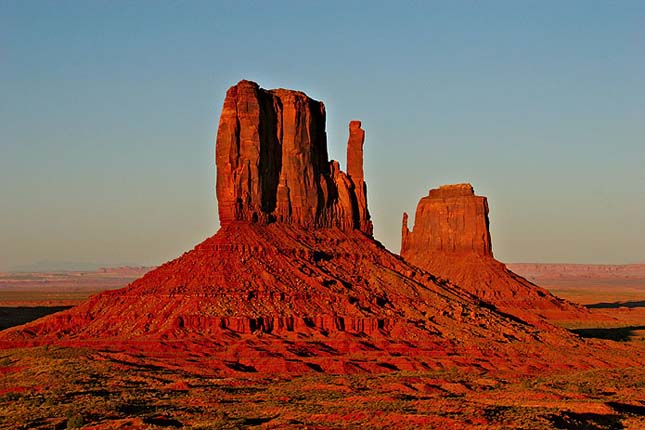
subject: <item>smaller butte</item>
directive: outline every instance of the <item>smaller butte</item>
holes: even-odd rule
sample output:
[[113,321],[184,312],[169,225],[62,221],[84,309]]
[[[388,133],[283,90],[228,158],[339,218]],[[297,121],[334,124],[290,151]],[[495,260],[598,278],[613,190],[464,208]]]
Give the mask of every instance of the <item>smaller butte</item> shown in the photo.
[[444,185],[437,189],[430,190],[428,195],[420,200],[416,210],[414,232],[410,232],[407,225],[408,216],[405,212],[403,218],[402,245],[401,254],[417,260],[433,257],[439,255],[475,255],[485,257],[493,257],[489,230],[488,205],[486,197],[476,196],[471,184],[457,184],[453,185]]
[[473,187],[469,184],[443,185],[429,191],[428,195],[420,199],[416,211],[413,230],[408,230],[408,213],[403,213],[401,256],[408,262],[454,283],[504,312],[531,323],[544,326],[546,319],[560,322],[586,320],[593,316],[586,308],[559,298],[508,269],[505,265],[494,258],[489,228],[488,207],[487,197],[475,195]]

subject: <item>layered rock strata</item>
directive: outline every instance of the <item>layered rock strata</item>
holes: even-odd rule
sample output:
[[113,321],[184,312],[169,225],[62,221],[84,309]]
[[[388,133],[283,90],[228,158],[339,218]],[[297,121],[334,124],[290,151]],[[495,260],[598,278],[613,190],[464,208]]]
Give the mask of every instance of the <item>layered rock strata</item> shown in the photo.
[[402,231],[402,241],[401,256],[417,259],[425,257],[431,257],[436,254],[444,254],[462,255],[469,254],[492,257],[492,248],[489,230],[488,205],[486,197],[476,196],[471,184],[459,184],[455,185],[444,185],[437,189],[430,190],[428,196],[422,198],[418,204],[415,217],[414,233],[410,232],[407,225],[408,215],[404,212]]
[[348,148],[348,173],[341,172],[338,162],[328,160],[324,103],[310,98],[302,92],[283,89],[266,90],[249,81],[242,81],[228,90],[220,119],[216,145],[217,191],[220,224],[224,226],[234,221],[244,221],[266,224],[273,222],[296,224],[306,227],[338,227],[344,230],[358,229],[369,235],[373,233],[369,218],[362,164],[362,149],[364,134],[358,121],[351,121]]

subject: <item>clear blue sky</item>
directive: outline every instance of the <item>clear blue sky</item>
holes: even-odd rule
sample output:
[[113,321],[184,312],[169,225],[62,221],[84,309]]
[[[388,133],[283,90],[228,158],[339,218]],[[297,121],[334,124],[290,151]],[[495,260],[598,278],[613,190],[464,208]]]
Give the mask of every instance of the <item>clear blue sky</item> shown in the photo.
[[217,230],[213,156],[217,121],[226,89],[241,79],[252,79],[265,88],[284,87],[302,90],[327,104],[330,155],[344,164],[348,120],[361,119],[367,134],[365,167],[376,237],[392,250],[399,251],[401,212],[413,212],[420,197],[441,184],[467,181],[489,199],[494,252],[503,261],[627,263],[645,261],[645,1],[547,1],[310,2],[0,1],[0,271],[41,261],[111,264],[158,264],[181,254]]

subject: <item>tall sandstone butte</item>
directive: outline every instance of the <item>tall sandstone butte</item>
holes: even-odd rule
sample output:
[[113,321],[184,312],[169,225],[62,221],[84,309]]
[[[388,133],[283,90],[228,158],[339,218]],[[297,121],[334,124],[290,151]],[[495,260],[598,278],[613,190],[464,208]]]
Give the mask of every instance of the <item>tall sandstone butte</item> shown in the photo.
[[501,310],[529,322],[542,324],[544,318],[561,321],[587,319],[592,315],[584,308],[556,297],[545,290],[509,270],[505,265],[494,258],[489,230],[488,205],[486,197],[475,195],[473,188],[470,184],[443,185],[430,191],[428,196],[421,198],[417,206],[413,230],[408,230],[408,213],[403,213],[401,255],[405,260],[438,276],[448,279],[476,296],[497,306]]
[[351,121],[348,148],[348,174],[341,171],[338,162],[328,160],[325,124],[325,108],[322,102],[311,99],[302,92],[284,89],[266,90],[249,81],[242,81],[228,90],[220,119],[216,145],[217,187],[220,223],[223,227],[234,221],[244,221],[267,224],[275,221],[309,227],[338,227],[345,230],[358,229],[369,235],[373,233],[367,205],[366,190],[363,174],[362,148],[364,140],[364,132],[359,121]]
[[[253,83],[244,80],[228,91],[220,124],[217,143],[217,190],[222,225],[218,232],[179,257],[156,268],[124,288],[102,292],[74,308],[0,332],[0,348],[42,344],[78,345],[105,350],[125,348],[138,356],[161,353],[159,363],[168,360],[170,347],[173,367],[207,370],[210,374],[238,376],[246,371],[267,374],[318,372],[344,373],[436,370],[457,365],[491,369],[544,369],[565,366],[589,367],[598,363],[598,351],[562,329],[524,324],[486,305],[455,283],[445,282],[391,253],[371,237],[362,166],[363,133],[358,122],[351,122],[348,146],[348,175],[340,171],[337,162],[327,160],[323,105],[300,92],[285,90],[263,90]],[[517,358],[530,354],[531,367]],[[577,352],[562,358],[562,348]]]

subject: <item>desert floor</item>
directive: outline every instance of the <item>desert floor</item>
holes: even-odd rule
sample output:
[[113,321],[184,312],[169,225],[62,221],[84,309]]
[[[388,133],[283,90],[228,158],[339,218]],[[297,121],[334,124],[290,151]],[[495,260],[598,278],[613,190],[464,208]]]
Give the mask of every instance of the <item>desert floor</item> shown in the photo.
[[[145,351],[106,345],[99,348],[48,346],[0,350],[0,429],[59,429],[81,427],[86,429],[227,428],[258,428],[363,429],[367,428],[534,429],[645,429],[645,369],[638,368],[570,370],[519,376],[507,371],[493,372],[457,367],[417,372],[354,373],[335,375],[314,372],[300,375],[260,375],[242,370],[234,377],[224,376],[201,365],[190,366],[184,363],[203,363],[203,357],[182,357],[182,350],[171,345],[164,351]],[[593,312],[611,316],[612,322],[596,326],[582,323],[568,327],[583,336],[607,339],[627,345],[642,356],[645,352],[645,279],[531,279],[560,296],[587,305]],[[82,272],[47,274],[3,274],[0,278],[0,328],[17,325],[78,303],[96,291],[123,286],[142,273],[134,272]]]

